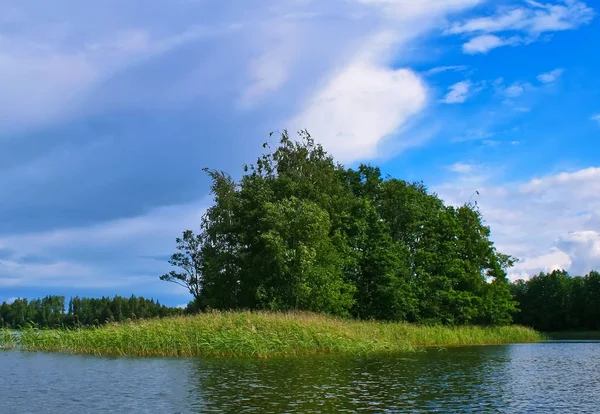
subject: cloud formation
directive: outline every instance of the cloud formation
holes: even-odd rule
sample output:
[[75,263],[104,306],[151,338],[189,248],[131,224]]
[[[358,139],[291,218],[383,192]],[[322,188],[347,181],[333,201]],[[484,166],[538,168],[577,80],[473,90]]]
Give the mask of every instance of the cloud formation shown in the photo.
[[307,107],[291,124],[297,126],[304,125],[323,144],[324,148],[342,162],[350,162],[375,158],[380,141],[393,133],[409,118],[419,112],[426,104],[426,90],[423,83],[414,72],[405,69],[388,70],[357,62],[338,75],[309,103]]
[[463,51],[469,54],[486,53],[493,49],[504,46],[530,43],[539,39],[542,34],[574,29],[591,22],[595,14],[593,9],[580,0],[565,0],[554,3],[541,3],[536,1],[526,0],[527,6],[505,7],[498,7],[495,13],[491,16],[471,18],[465,21],[452,24],[445,32],[446,34],[472,36],[463,46]]
[[505,96],[506,96],[510,98],[515,98],[521,95],[522,95],[525,90],[526,85],[522,84],[518,82],[515,82],[506,88],[504,91]]
[[251,161],[268,132],[278,128],[307,129],[341,160],[349,162],[376,157],[383,143],[399,137],[397,148],[416,143],[415,138],[399,136],[428,105],[428,85],[414,70],[397,64],[421,36],[435,29],[453,13],[459,13],[479,4],[479,0],[427,0],[423,2],[368,0],[316,2],[294,0],[209,3],[192,1],[134,0],[126,5],[116,0],[87,4],[71,0],[50,3],[7,0],[0,5],[0,136],[0,193],[11,194],[10,202],[0,204],[0,216],[11,218],[0,223],[0,285],[11,289],[73,287],[129,289],[145,281],[140,289],[159,291],[153,282],[164,268],[176,234],[199,222],[200,202],[208,191],[207,180],[200,170],[206,166],[235,172],[245,161]]
[[564,268],[575,275],[582,275],[594,269],[600,269],[600,233],[593,229],[600,229],[600,168],[591,168],[545,176],[527,181],[501,184],[494,183],[493,167],[483,165],[476,168],[459,168],[454,170],[458,175],[451,181],[434,187],[441,197],[451,204],[459,205],[467,201],[476,189],[481,194],[476,198],[484,218],[492,231],[492,238],[500,251],[517,257],[521,260],[511,271],[511,278],[526,278],[543,271],[550,271],[557,268]]
[[[494,98],[518,100],[520,106],[482,105],[472,117],[472,105],[456,105],[450,110],[430,99],[439,85],[451,85],[439,103],[461,104],[492,83],[462,80],[483,69],[469,55],[437,62],[441,49],[423,51],[431,36],[450,21],[446,34],[469,54],[484,54],[498,47],[523,45],[546,37],[541,35],[586,25],[594,17],[590,7],[577,0],[546,4],[531,1],[498,8],[488,17],[463,14],[486,2],[482,0],[369,0],[216,2],[151,0],[84,2],[69,0],[52,2],[7,0],[0,4],[0,179],[0,193],[9,195],[0,207],[0,289],[8,296],[22,295],[25,289],[97,289],[93,292],[175,295],[182,304],[182,292],[156,278],[164,271],[176,237],[185,228],[195,228],[207,203],[208,182],[200,168],[213,167],[237,174],[240,165],[253,159],[272,129],[306,129],[342,162],[351,163],[390,157],[430,140],[431,148],[420,147],[415,163],[400,161],[416,171],[426,151],[439,151],[448,139],[463,143],[452,148],[481,148],[487,153],[500,151],[523,137],[500,130],[499,126],[533,106],[526,91],[537,88],[528,82],[496,83]],[[594,263],[596,246],[592,232],[598,229],[595,199],[581,200],[584,191],[572,171],[566,182],[557,182],[538,193],[516,190],[535,180],[497,184],[475,156],[464,157],[478,163],[455,163],[448,168],[458,179],[439,187],[458,201],[469,199],[477,188],[482,193],[480,202],[501,248],[522,258],[521,271],[563,265],[579,269]],[[501,73],[512,80],[536,76],[541,84],[553,84],[561,75],[561,68],[544,73]],[[544,225],[541,236],[536,229],[544,218],[558,221],[554,234]],[[450,133],[441,140],[435,135],[444,126]],[[459,119],[446,118],[443,111],[461,113]],[[591,117],[600,124],[600,114]]]
[[511,46],[517,45],[523,42],[521,38],[517,36],[510,37],[505,39],[495,35],[489,34],[486,34],[474,37],[467,42],[463,44],[462,48],[464,53],[469,54],[485,54],[494,49],[502,46],[513,45]]
[[158,281],[158,276],[169,269],[167,260],[174,247],[174,239],[185,229],[196,229],[209,201],[204,199],[194,203],[157,208],[141,216],[98,223],[91,226],[62,229],[49,232],[30,233],[0,237],[0,246],[5,246],[7,252],[0,262],[0,287],[13,288],[110,288],[121,291],[134,291],[155,295],[166,288],[168,292],[181,295],[186,292]]
[[449,104],[464,103],[469,95],[469,91],[472,85],[470,81],[461,81],[454,84],[449,87],[449,90],[445,97],[442,100],[443,103]]
[[560,68],[558,68],[549,72],[538,75],[537,78],[541,83],[548,84],[553,83],[559,79],[564,72],[564,69]]

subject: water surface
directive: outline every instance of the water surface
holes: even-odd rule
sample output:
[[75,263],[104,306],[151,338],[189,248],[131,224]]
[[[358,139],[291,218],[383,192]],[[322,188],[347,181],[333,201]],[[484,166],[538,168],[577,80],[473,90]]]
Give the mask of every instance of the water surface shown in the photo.
[[276,412],[478,412],[535,413],[558,412],[598,413],[600,409],[600,342],[552,342],[537,344],[454,348],[390,357],[371,357],[367,358],[326,356],[260,360],[237,359],[111,358],[9,351],[0,353],[0,412],[20,413],[107,412],[125,413]]

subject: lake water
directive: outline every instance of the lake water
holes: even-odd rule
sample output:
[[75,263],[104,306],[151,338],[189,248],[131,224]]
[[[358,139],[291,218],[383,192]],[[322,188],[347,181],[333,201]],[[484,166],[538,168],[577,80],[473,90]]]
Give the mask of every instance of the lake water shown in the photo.
[[182,413],[215,412],[237,413],[332,412],[475,412],[537,413],[556,412],[600,413],[600,342],[550,342],[539,344],[453,348],[392,357],[353,358],[328,356],[265,360],[142,358],[109,358],[9,351],[0,353],[0,413]]

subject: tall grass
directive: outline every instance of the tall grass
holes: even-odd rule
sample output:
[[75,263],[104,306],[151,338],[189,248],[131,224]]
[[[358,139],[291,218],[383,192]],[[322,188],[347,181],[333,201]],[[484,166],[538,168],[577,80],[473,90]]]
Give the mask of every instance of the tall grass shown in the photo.
[[[420,326],[403,323],[394,323],[341,320],[337,318],[307,313],[227,312],[221,313],[215,313],[157,319],[71,330],[24,330],[18,340],[18,346],[24,350],[49,351],[63,351],[81,354],[155,356],[227,356],[250,357],[288,356],[318,353],[370,354],[405,352],[431,346],[450,346],[534,342],[540,340],[541,336],[533,330],[518,326],[496,327],[464,327]],[[0,341],[16,341],[2,336]]]
[[16,346],[16,340],[15,335],[6,329],[0,329],[0,349],[14,349]]

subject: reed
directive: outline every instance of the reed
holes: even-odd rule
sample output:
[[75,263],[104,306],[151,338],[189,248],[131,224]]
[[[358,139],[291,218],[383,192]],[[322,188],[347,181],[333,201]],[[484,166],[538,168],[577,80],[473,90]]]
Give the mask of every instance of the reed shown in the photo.
[[215,312],[191,316],[182,316],[106,325],[94,328],[47,330],[25,329],[17,339],[2,334],[0,341],[11,342],[24,350],[39,351],[58,351],[82,354],[146,356],[188,356],[255,357],[289,356],[321,353],[368,354],[408,352],[425,347],[449,347],[453,346],[533,342],[542,339],[539,333],[531,329],[518,326],[494,327],[463,326],[459,327],[423,326],[401,323],[344,320],[337,318],[309,313],[229,312]]
[[0,329],[0,349],[13,349],[16,347],[16,343],[17,343],[15,335],[8,330],[6,329]]

